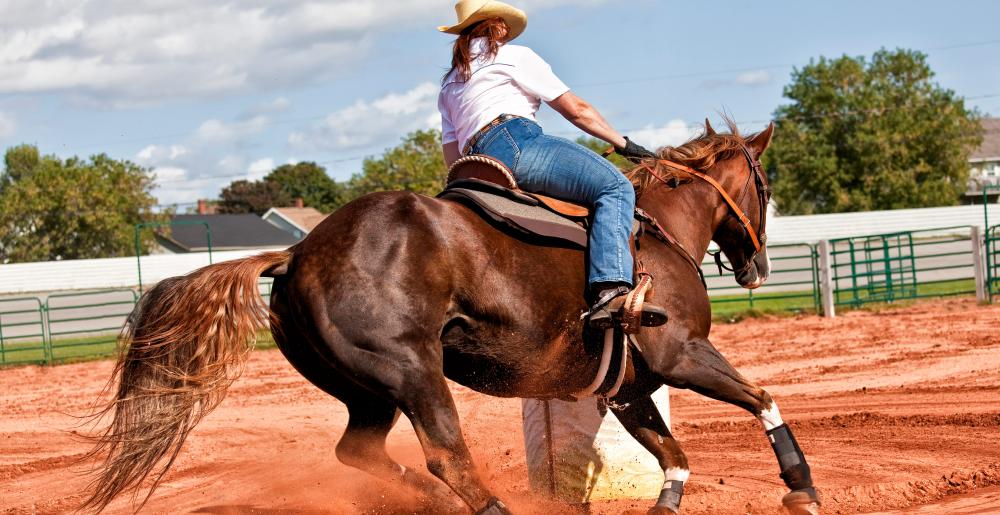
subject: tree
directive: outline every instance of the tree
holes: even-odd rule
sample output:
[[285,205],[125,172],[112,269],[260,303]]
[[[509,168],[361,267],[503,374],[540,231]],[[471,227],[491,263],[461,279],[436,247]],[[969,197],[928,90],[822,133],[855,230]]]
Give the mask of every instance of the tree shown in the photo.
[[5,172],[1,181],[0,179],[0,191],[5,186],[10,184],[31,173],[41,162],[41,158],[37,147],[31,145],[23,144],[8,149],[4,156]]
[[347,198],[351,199],[377,191],[403,190],[430,195],[435,195],[444,188],[447,172],[441,147],[441,133],[436,130],[419,130],[407,135],[399,146],[386,150],[380,158],[369,157],[364,160],[361,173],[353,175],[347,185]]
[[785,87],[783,95],[793,102],[777,108],[775,115],[778,126],[772,148],[765,156],[765,163],[772,178],[778,209],[785,214],[825,213],[949,205],[957,203],[967,181],[969,152],[981,142],[981,129],[975,112],[966,108],[963,99],[932,81],[934,75],[922,53],[903,49],[892,51],[882,49],[869,60],[862,57],[822,58],[792,72],[792,83]]
[[293,201],[292,197],[286,193],[278,183],[270,181],[258,181],[236,180],[220,192],[221,201],[218,206],[218,212],[222,214],[238,214],[251,213],[261,216],[270,208],[290,205]]
[[306,206],[315,208],[322,212],[330,212],[338,206],[344,193],[344,187],[336,182],[328,176],[325,169],[313,162],[302,162],[294,164],[280,165],[264,178],[264,181],[277,184],[285,194],[292,199],[302,198]]
[[[54,156],[40,156],[36,147],[23,145],[8,150],[5,155],[5,169],[0,182],[5,185],[0,193],[0,263],[14,262],[128,256],[134,254],[134,227],[137,223],[159,220],[163,217],[152,212],[156,200],[151,194],[153,179],[148,170],[126,160],[119,161],[102,154],[83,160],[76,157],[62,160]],[[140,242],[144,251],[149,251],[156,242],[151,234],[146,234]]]

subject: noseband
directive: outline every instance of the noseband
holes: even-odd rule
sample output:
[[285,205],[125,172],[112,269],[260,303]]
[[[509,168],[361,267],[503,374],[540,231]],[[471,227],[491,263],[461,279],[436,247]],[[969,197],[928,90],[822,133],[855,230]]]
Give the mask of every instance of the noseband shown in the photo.
[[[747,180],[737,202],[727,193],[720,183],[710,176],[704,173],[687,166],[664,159],[657,159],[656,162],[669,168],[698,178],[712,185],[724,199],[730,208],[729,215],[736,218],[746,231],[754,247],[754,251],[741,271],[749,268],[766,243],[766,236],[764,229],[766,218],[766,207],[770,197],[771,188],[767,185],[759,159],[754,156],[744,143],[741,148],[750,170]],[[741,206],[749,190],[752,180],[756,187],[761,217],[760,229],[756,230]],[[663,184],[669,184],[663,177],[659,175],[653,166],[643,164],[642,168]],[[721,274],[723,269],[736,272],[731,268],[725,267],[721,261],[721,251],[714,254],[715,260]]]

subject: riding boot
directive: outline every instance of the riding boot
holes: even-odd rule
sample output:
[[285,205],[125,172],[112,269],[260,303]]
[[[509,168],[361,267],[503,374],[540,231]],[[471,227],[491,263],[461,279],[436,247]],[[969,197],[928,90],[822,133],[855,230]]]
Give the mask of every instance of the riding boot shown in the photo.
[[[595,302],[587,314],[587,322],[590,327],[596,329],[607,329],[621,324],[624,314],[626,297],[630,291],[629,287],[623,283],[615,283],[611,285],[595,285],[598,292]],[[668,318],[665,310],[661,307],[644,301],[642,306],[641,325],[645,327],[655,327],[665,324]]]

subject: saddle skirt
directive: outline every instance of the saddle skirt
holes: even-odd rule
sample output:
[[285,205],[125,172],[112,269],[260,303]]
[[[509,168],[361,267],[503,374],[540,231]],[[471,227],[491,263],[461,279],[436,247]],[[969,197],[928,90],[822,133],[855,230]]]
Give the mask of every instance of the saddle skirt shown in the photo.
[[540,239],[548,243],[567,243],[576,248],[583,249],[587,247],[587,227],[590,211],[587,207],[538,194],[525,192],[519,188],[513,176],[503,163],[485,155],[471,155],[457,160],[449,170],[446,189],[437,197],[462,203],[490,222],[525,239]]

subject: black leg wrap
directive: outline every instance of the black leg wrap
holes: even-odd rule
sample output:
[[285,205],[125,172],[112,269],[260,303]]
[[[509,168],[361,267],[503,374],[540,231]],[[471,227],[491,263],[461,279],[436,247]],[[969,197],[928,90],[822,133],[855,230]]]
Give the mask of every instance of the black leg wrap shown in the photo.
[[679,514],[681,500],[683,495],[684,481],[670,480],[669,486],[665,484],[657,501],[656,506],[666,508]]
[[492,497],[485,507],[476,512],[475,515],[510,515],[511,513],[507,507],[496,497]]
[[809,467],[802,452],[786,423],[778,427],[766,432],[777,459],[781,471],[780,476],[791,490],[800,490],[811,489],[813,485]]

